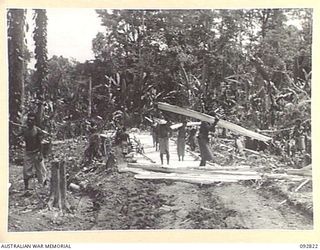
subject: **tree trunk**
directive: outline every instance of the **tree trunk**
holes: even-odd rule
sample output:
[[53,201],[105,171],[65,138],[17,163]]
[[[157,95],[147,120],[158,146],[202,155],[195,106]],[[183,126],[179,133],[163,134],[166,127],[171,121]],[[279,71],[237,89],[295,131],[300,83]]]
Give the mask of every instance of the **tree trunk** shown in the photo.
[[35,66],[36,70],[36,77],[37,97],[38,101],[37,120],[37,126],[43,127],[41,123],[43,114],[43,103],[45,99],[44,86],[44,81],[47,75],[48,70],[47,61],[47,21],[46,10],[42,9],[35,9],[35,28],[33,37],[35,42],[35,56],[36,62]]
[[60,174],[59,178],[60,182],[59,185],[60,183],[59,189],[61,193],[61,207],[62,209],[66,209],[67,208],[66,193],[66,169],[64,163],[65,162],[61,162],[59,174]]
[[271,81],[269,76],[267,72],[263,67],[260,62],[256,59],[253,59],[253,62],[258,72],[262,78],[264,82],[262,86],[263,86],[262,91],[263,94],[262,94],[264,98],[261,98],[264,100],[263,104],[264,110],[262,111],[266,112],[266,114],[270,113],[271,114],[267,117],[267,121],[262,124],[261,128],[264,129],[268,129],[269,127],[272,123],[272,115],[273,110],[270,111],[272,111],[271,113],[269,112],[274,102],[271,89]]
[[90,75],[89,79],[89,83],[88,98],[88,118],[91,118],[92,110],[92,78]]
[[[8,12],[8,20],[9,24],[8,31],[8,51],[9,73],[9,117],[10,121],[14,122],[19,124],[23,108],[24,96],[24,62],[23,58],[24,50],[24,10],[22,9],[10,9]],[[10,132],[10,143],[15,143],[12,134],[13,129],[10,124],[9,130]]]

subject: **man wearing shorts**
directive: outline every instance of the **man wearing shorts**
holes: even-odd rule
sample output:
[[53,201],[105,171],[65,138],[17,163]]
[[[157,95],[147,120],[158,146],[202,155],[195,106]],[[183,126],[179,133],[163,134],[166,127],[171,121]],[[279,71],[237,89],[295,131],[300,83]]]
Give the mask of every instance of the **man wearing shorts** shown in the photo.
[[33,177],[35,173],[39,183],[42,185],[46,185],[47,179],[47,171],[44,162],[41,147],[41,143],[43,135],[47,133],[39,128],[40,127],[35,126],[36,115],[32,113],[29,113],[27,119],[27,127],[23,129],[22,134],[24,138],[25,144],[25,153],[24,160],[23,175],[25,190],[28,191],[29,189],[29,180]]

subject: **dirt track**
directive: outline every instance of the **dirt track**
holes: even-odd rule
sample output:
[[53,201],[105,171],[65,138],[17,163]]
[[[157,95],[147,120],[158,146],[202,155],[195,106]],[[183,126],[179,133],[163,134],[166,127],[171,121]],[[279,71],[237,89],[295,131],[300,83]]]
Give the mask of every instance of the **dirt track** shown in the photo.
[[[49,190],[35,192],[31,197],[23,197],[22,170],[22,166],[10,165],[10,181],[12,185],[9,196],[9,210],[8,231],[58,231],[131,229],[284,229],[299,230],[312,229],[313,225],[312,217],[288,203],[282,197],[275,195],[267,188],[259,188],[252,182],[228,183],[220,183],[213,185],[203,185],[169,181],[147,181],[134,179],[133,174],[129,173],[119,173],[115,171],[105,171],[104,166],[99,166],[95,172],[81,173],[80,179],[88,181],[88,187],[81,192],[68,190],[68,199],[74,209],[72,213],[62,214],[57,211],[48,211],[45,204]],[[73,159],[68,163],[67,170],[76,169],[80,160],[74,156],[82,155],[84,148],[84,141],[70,142],[59,145],[55,152],[70,149],[65,157]]]

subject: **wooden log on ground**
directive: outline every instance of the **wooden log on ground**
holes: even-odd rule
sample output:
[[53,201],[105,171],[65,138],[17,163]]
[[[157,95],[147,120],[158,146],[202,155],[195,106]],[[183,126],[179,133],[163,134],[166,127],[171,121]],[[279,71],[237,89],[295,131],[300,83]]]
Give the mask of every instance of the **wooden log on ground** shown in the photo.
[[[160,102],[159,101],[158,106],[159,109],[179,114],[187,116],[211,123],[215,123],[215,118],[206,114],[205,114],[195,111],[188,109],[183,108],[165,103]],[[221,120],[216,124],[219,126],[223,128],[225,128],[242,135],[266,142],[270,141],[273,138],[251,131],[246,129],[240,126],[227,121]]]

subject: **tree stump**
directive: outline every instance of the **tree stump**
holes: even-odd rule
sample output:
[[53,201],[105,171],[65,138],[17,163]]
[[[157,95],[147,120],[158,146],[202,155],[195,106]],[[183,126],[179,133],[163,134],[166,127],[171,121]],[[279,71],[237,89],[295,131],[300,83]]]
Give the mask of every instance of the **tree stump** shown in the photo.
[[50,210],[54,207],[58,208],[60,210],[65,210],[69,211],[70,210],[70,206],[67,201],[66,198],[66,173],[65,166],[63,160],[62,162],[54,161],[52,165],[51,171],[50,194],[48,204],[48,206]]

